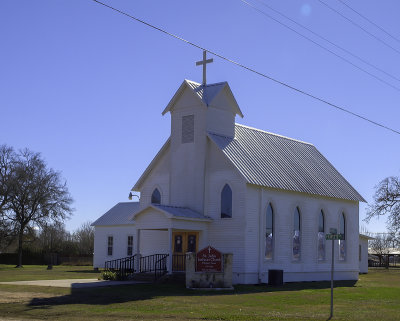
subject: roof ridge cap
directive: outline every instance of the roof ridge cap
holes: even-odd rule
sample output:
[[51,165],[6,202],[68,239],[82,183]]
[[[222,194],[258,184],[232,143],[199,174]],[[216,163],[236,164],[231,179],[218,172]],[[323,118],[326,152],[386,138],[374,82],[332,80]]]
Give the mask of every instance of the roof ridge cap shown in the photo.
[[202,87],[207,87],[219,85],[225,84],[229,84],[227,83],[229,82],[225,81],[209,84],[204,85],[195,81],[190,80],[188,79],[184,79],[185,82],[187,82],[195,84]]
[[239,124],[240,123],[235,123],[235,126],[238,126],[246,128],[257,131],[261,132],[275,136],[279,137],[293,141],[299,142],[305,144],[312,146],[315,146],[311,143],[307,142],[292,138],[278,134],[270,132],[253,127],[245,125]]

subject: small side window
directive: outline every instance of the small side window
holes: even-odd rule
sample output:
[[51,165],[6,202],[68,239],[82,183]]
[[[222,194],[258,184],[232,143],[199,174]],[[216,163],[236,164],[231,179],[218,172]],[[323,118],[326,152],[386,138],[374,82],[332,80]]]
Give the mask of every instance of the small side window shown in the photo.
[[127,243],[127,256],[132,256],[133,252],[133,236],[128,236]]
[[107,252],[108,256],[112,256],[113,254],[113,236],[108,236],[108,243]]

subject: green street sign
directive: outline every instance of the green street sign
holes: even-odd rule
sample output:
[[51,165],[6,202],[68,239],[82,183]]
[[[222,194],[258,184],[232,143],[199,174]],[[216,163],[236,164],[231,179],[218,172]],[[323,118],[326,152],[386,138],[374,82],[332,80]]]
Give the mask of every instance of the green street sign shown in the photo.
[[341,234],[326,234],[326,240],[344,240],[344,236]]

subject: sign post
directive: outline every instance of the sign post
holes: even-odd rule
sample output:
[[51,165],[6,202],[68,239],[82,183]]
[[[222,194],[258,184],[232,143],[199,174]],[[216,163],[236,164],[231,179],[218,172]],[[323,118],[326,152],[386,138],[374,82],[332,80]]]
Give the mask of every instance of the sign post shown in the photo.
[[333,287],[334,267],[334,240],[341,240],[343,239],[343,235],[339,234],[337,234],[337,229],[333,228],[331,228],[329,234],[326,234],[326,240],[331,240],[332,242],[332,247],[331,254],[332,252],[331,263],[331,298],[330,315],[329,320],[332,319],[333,315]]

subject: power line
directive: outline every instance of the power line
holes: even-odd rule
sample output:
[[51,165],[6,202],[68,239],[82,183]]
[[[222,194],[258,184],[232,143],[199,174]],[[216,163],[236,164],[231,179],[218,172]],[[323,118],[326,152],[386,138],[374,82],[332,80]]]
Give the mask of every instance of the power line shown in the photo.
[[386,46],[399,54],[400,54],[400,51],[395,48],[383,40],[373,34],[355,22],[349,18],[347,17],[337,10],[330,6],[328,4],[321,0],[318,0],[319,2],[328,8],[333,11],[352,24],[362,30],[369,35]]
[[373,25],[382,31],[393,39],[400,43],[400,40],[391,34],[383,28],[369,19],[353,8],[351,7],[345,2],[341,0],[337,0],[340,2],[348,8],[367,21],[371,24]]
[[380,72],[381,72],[395,80],[400,81],[400,79],[371,63],[370,63],[364,59],[337,44],[336,44],[323,36],[315,32],[309,28],[299,23],[293,19],[292,19],[281,12],[271,7],[261,0],[255,0],[257,1],[267,8],[285,18],[304,29],[323,40],[336,47],[364,63]]
[[249,6],[255,10],[266,16],[279,24],[290,30],[300,36],[311,42],[319,47],[351,65],[372,77],[400,92],[400,88],[375,75],[359,66],[342,56],[338,54],[310,38],[299,32],[291,27],[276,19],[260,9],[251,4],[245,0],[240,0],[240,1]]
[[246,70],[268,79],[274,82],[284,86],[297,92],[321,102],[342,111],[375,125],[388,130],[392,132],[400,135],[400,131],[394,129],[353,112],[330,102],[287,84],[274,78],[256,70],[241,64],[222,55],[194,43],[176,35],[168,32],[160,28],[142,20],[122,11],[97,0],[91,0],[110,9],[148,26],[163,33],[188,44],[194,47],[205,51]]

